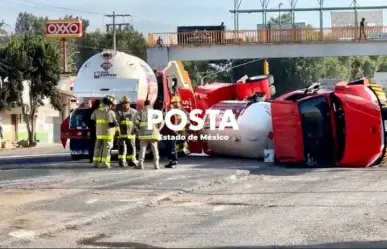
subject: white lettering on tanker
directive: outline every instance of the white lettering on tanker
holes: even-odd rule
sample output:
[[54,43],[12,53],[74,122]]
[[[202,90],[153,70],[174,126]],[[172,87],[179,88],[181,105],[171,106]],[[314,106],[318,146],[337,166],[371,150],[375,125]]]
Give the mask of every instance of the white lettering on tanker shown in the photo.
[[[210,130],[224,130],[227,126],[234,130],[239,130],[239,128],[234,114],[232,110],[228,110],[222,111],[224,113],[222,114],[218,129],[217,126],[217,118],[221,111],[219,110],[206,110],[204,118],[209,117]],[[166,113],[165,118],[165,124],[170,130],[177,131],[183,130],[187,126],[188,118],[185,112],[181,110],[177,109],[172,109]],[[203,111],[199,109],[195,109],[190,112],[189,116],[189,120],[197,123],[197,125],[190,123],[189,129],[195,131],[202,130],[204,126],[204,120],[197,115],[202,115]],[[153,126],[163,121],[163,111],[151,109],[148,113],[148,125],[147,129],[152,129]],[[178,125],[172,124],[171,119],[173,115],[177,115],[181,117],[181,121]]]
[[112,78],[117,78],[117,74],[106,72],[108,71],[96,71],[98,72],[94,72],[94,79],[105,78],[114,79]]

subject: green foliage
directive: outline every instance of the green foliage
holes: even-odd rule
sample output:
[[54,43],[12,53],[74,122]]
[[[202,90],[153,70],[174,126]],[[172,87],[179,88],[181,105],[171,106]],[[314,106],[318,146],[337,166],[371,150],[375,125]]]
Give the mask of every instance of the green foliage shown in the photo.
[[[15,38],[10,42],[6,48],[1,50],[0,59],[9,65],[1,75],[3,80],[4,92],[2,90],[2,100],[8,103],[11,101],[20,106],[28,105],[29,109],[22,108],[27,127],[28,135],[30,144],[35,144],[34,138],[35,134],[35,116],[40,106],[44,105],[43,99],[49,99],[54,108],[61,110],[61,105],[58,92],[57,87],[61,72],[60,63],[60,56],[55,46],[50,42],[39,36],[32,36],[26,35],[22,37]],[[23,99],[23,95],[24,87],[23,82],[27,83],[29,90],[29,100]],[[7,108],[7,105],[2,106]]]
[[[303,88],[320,79],[325,78],[332,78],[344,80],[351,80],[363,76],[372,78],[375,72],[380,71],[387,71],[387,56],[353,56],[351,57],[335,57],[313,58],[284,58],[268,59],[270,67],[270,72],[274,77],[277,95],[296,89]],[[257,62],[250,63],[221,74],[213,74],[217,71],[207,62],[186,62],[185,66],[191,77],[193,82],[199,82],[202,77],[209,74],[213,76],[206,78],[210,81],[222,78],[235,81],[247,74],[249,76],[261,75],[263,72],[262,60]],[[281,23],[291,23],[291,17],[290,13],[286,13],[281,16]],[[255,60],[235,60],[231,63],[233,67],[250,62]],[[279,24],[279,17],[270,19],[269,24]],[[224,62],[220,62],[216,64],[224,64]]]
[[[108,33],[99,31],[91,32],[87,32],[87,28],[90,26],[89,20],[83,19],[79,17],[70,15],[67,15],[60,19],[81,19],[83,27],[83,39],[68,41],[67,53],[68,69],[71,72],[76,72],[88,58],[105,49],[113,49],[113,36],[111,32]],[[127,30],[117,31],[117,50],[124,52],[146,59],[146,49],[147,45],[144,36],[132,28]],[[48,17],[38,17],[26,12],[24,13],[19,13],[15,26],[15,33],[18,35],[26,34],[44,36],[44,22]],[[55,46],[59,52],[61,48],[61,45],[59,41],[49,41]]]
[[35,35],[43,36],[45,31],[44,30],[44,22],[49,18],[45,17],[38,17],[30,13],[24,12],[25,13],[20,12],[17,18],[15,26],[15,34],[19,35],[23,34],[37,36]]
[[[77,63],[77,67],[80,68],[83,63],[92,56],[96,54],[105,48],[108,49],[113,49],[113,36],[111,32],[108,33],[99,31],[94,32],[86,33],[85,38],[76,42],[79,47],[79,52],[80,52]],[[146,52],[147,44],[143,34],[133,30],[118,30],[116,36],[116,40],[117,50],[128,53],[146,60]]]
[[287,23],[285,24],[290,24],[292,22],[292,18],[291,13],[286,13],[281,15],[280,19],[277,17],[271,17],[269,21],[268,22],[269,26],[271,24],[280,24],[280,23],[284,24]]
[[188,72],[192,82],[193,86],[200,85],[202,78],[204,83],[217,81],[222,82],[230,82],[231,78],[231,74],[229,68],[231,66],[231,62],[227,61],[216,62],[200,61],[188,61],[183,63],[184,67]]

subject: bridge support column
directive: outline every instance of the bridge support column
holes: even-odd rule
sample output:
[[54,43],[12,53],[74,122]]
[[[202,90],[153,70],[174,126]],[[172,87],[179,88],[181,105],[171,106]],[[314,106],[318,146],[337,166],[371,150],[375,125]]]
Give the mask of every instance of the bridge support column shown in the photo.
[[154,48],[148,48],[147,51],[147,62],[153,70],[157,70],[161,71],[162,70],[168,65],[169,59],[169,48],[167,47],[158,47]]

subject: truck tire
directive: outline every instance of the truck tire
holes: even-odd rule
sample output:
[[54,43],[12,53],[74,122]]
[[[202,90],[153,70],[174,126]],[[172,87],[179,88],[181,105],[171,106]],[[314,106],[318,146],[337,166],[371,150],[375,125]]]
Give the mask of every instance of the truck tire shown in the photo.
[[82,156],[81,155],[71,154],[71,160],[74,161],[78,161],[82,159]]

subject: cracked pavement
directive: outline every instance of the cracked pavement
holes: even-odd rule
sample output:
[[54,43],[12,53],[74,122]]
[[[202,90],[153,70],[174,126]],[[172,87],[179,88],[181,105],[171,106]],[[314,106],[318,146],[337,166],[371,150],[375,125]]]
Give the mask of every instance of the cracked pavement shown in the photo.
[[236,159],[222,159],[190,156],[182,159],[179,169],[153,170],[150,163],[144,171],[129,169],[94,169],[86,162],[71,162],[65,155],[54,155],[47,162],[47,156],[32,162],[24,158],[0,159],[0,194],[0,205],[2,209],[0,216],[0,247],[110,247],[144,248],[161,247],[202,247],[206,248],[274,246],[352,248],[374,247],[383,248],[387,246],[387,232],[385,228],[387,224],[387,168],[350,169],[336,168],[288,168],[264,164],[260,161]]

